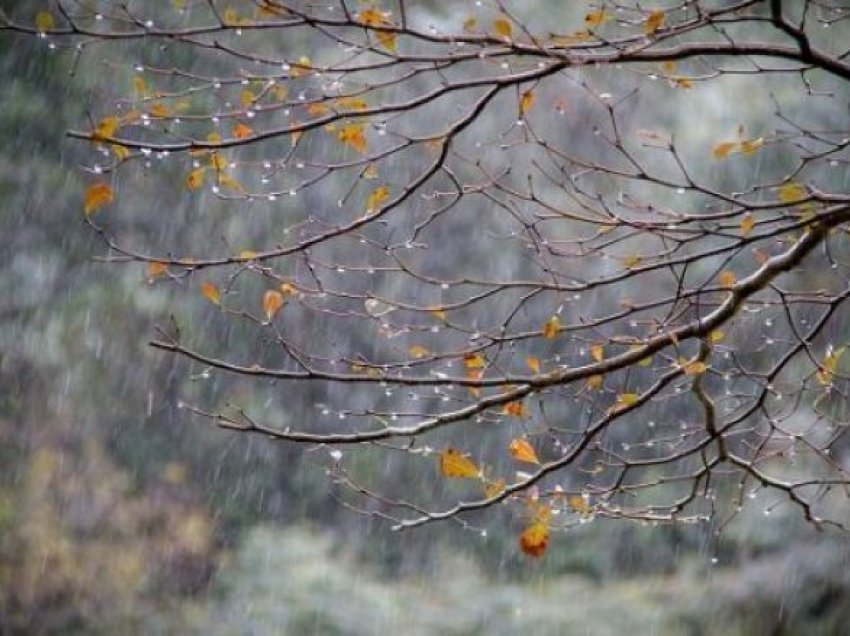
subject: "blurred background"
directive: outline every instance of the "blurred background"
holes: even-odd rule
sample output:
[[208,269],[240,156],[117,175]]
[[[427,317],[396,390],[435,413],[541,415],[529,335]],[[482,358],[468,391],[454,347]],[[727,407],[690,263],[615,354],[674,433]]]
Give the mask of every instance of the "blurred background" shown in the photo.
[[[94,63],[72,70],[68,58],[52,54],[41,40],[3,33],[0,37],[0,337],[0,634],[80,633],[339,634],[624,634],[843,634],[850,624],[850,558],[845,537],[816,532],[790,510],[766,516],[758,505],[744,511],[720,536],[697,526],[651,528],[619,522],[598,522],[557,537],[543,560],[528,560],[516,548],[517,527],[507,518],[488,523],[486,537],[447,523],[395,534],[389,525],[341,506],[326,477],[324,464],[300,448],[219,430],[179,409],[179,395],[199,393],[200,370],[146,346],[155,323],[167,322],[177,290],[147,282],[142,268],[109,265],[92,260],[102,247],[80,216],[84,144],[66,139],[66,130],[85,127],[105,88]],[[133,232],[155,243],[164,231],[156,220],[166,210],[185,215],[192,204],[180,186],[154,193],[125,191],[121,206],[138,209]],[[111,61],[130,64],[138,50],[113,51]],[[368,468],[392,481],[395,467],[382,464]]]

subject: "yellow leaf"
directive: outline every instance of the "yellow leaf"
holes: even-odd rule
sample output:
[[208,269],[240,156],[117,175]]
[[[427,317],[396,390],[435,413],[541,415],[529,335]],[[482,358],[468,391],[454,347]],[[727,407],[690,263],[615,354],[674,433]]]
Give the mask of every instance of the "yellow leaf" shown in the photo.
[[121,120],[115,116],[109,116],[101,120],[97,125],[94,131],[93,136],[95,140],[101,140],[113,137],[120,126]]
[[659,9],[651,11],[644,24],[644,32],[649,35],[654,33],[665,24],[665,12]]
[[143,77],[139,75],[135,75],[133,78],[133,87],[135,92],[138,96],[142,96],[146,94],[147,90],[146,82]]
[[584,18],[585,24],[589,27],[598,27],[611,19],[611,14],[604,9],[600,9],[587,13]]
[[312,69],[312,65],[308,56],[301,56],[298,61],[292,64],[290,70],[290,77],[294,78],[301,77],[308,74]]
[[679,359],[679,365],[687,376],[696,376],[705,373],[708,368],[706,364],[699,360],[688,361],[684,359]]
[[414,358],[419,359],[424,358],[430,355],[430,351],[426,347],[419,345],[414,345],[408,348],[408,354]]
[[247,108],[253,105],[257,98],[255,94],[249,89],[244,89],[240,94],[239,99],[240,103],[243,107]]
[[389,198],[390,193],[389,186],[383,185],[373,190],[367,199],[366,209],[367,213],[372,213],[377,212],[381,204]]
[[298,296],[299,292],[297,288],[293,284],[289,283],[282,283],[280,286],[280,290],[284,295],[285,297],[294,296]]
[[729,288],[736,284],[736,278],[733,272],[727,270],[723,270],[718,277],[718,281],[721,287]]
[[604,348],[602,344],[595,344],[590,347],[590,354],[593,360],[597,362],[601,362],[604,358]]
[[557,336],[561,328],[561,322],[558,316],[552,316],[543,326],[541,331],[542,335],[545,339],[555,339]]
[[444,477],[451,478],[467,478],[476,479],[480,477],[480,471],[474,462],[457,450],[450,447],[442,451],[439,455],[439,464],[440,472]]
[[270,90],[270,94],[276,101],[280,102],[284,102],[288,95],[288,89],[285,85],[281,84],[275,84]]
[[113,194],[112,190],[108,184],[101,182],[91,185],[87,190],[84,197],[84,212],[87,217],[91,216],[101,207],[113,201]]
[[123,146],[116,144],[110,144],[110,148],[115,156],[120,161],[127,159],[130,155],[129,149]]
[[222,17],[223,21],[226,25],[233,25],[238,24],[240,20],[237,11],[233,8],[227,8],[223,13]]
[[604,377],[600,374],[595,374],[597,375],[590,376],[587,381],[587,387],[592,390],[598,390],[602,389],[604,381]]
[[437,307],[429,309],[430,313],[434,316],[440,320],[445,321],[447,320],[447,315],[446,311]]
[[258,253],[254,251],[250,250],[243,250],[238,254],[238,259],[248,261],[256,259],[258,255]]
[[51,30],[55,27],[55,20],[52,14],[48,11],[38,11],[35,17],[35,24],[36,28],[39,33],[45,33]]
[[527,90],[521,94],[519,102],[519,112],[521,117],[524,117],[531,109],[533,105],[535,100],[535,96],[533,90]]
[[660,68],[664,73],[669,75],[675,73],[677,69],[677,64],[673,61],[669,60],[661,63]]
[[210,143],[220,143],[222,140],[221,134],[217,132],[213,131],[206,135],[206,140]]
[[638,255],[631,255],[626,257],[622,259],[623,267],[630,270],[635,268],[639,266],[642,261],[642,257]]
[[511,22],[506,17],[502,16],[497,18],[493,21],[493,31],[499,36],[505,38],[510,38],[512,34],[513,30]]
[[339,130],[337,135],[340,142],[351,147],[362,154],[367,151],[367,143],[364,131],[364,125],[361,123],[352,123],[342,126]]
[[216,305],[220,305],[221,299],[221,294],[217,286],[210,282],[204,281],[200,286],[201,295],[210,302]]
[[469,353],[464,355],[464,363],[467,369],[479,369],[484,367],[486,363],[486,359],[480,354],[476,353]]
[[512,457],[517,460],[523,462],[535,464],[541,464],[535,450],[529,442],[524,439],[518,438],[512,440],[509,445],[509,451]]
[[750,139],[741,141],[740,146],[742,154],[749,156],[753,155],[758,149],[762,147],[764,143],[764,139],[760,137],[761,138]]
[[395,52],[397,48],[396,33],[389,31],[380,31],[376,33],[376,39],[378,43],[386,49],[392,52]]
[[210,156],[210,163],[213,168],[218,172],[223,172],[227,167],[227,160],[221,153],[214,151]]
[[224,172],[218,172],[218,183],[220,187],[227,188],[236,192],[243,193],[245,191],[244,187],[240,182],[230,175]]
[[152,280],[168,275],[168,267],[166,263],[155,261],[147,263],[146,274],[147,279]]
[[503,407],[503,414],[523,419],[529,417],[528,409],[522,401],[512,401],[507,403]]
[[780,187],[777,192],[779,200],[784,203],[794,203],[804,199],[807,197],[808,193],[804,186],[795,182],[789,182]]
[[583,516],[590,516],[593,512],[593,508],[586,497],[579,495],[574,495],[569,497],[567,501],[568,505],[572,511],[580,514]]
[[486,483],[485,488],[485,497],[489,499],[499,495],[505,490],[506,483],[504,479],[498,479],[498,480]]
[[284,304],[284,296],[279,291],[273,290],[269,290],[264,293],[262,305],[268,321],[271,321]]
[[690,89],[693,87],[693,83],[692,79],[685,77],[680,77],[672,79],[676,87],[686,89]]
[[363,173],[363,178],[371,180],[378,178],[379,174],[377,167],[374,163],[369,163]]
[[519,545],[522,552],[530,556],[537,558],[541,557],[545,552],[548,546],[549,540],[549,531],[548,526],[545,522],[536,521],[526,528],[519,537]]
[[[465,373],[466,379],[475,381],[479,381],[483,378],[484,370],[482,369],[467,369]],[[472,396],[478,397],[480,394],[480,388],[473,386],[466,387]]]
[[533,373],[538,374],[540,373],[541,366],[538,358],[534,356],[528,356],[524,359],[527,366]]
[[187,176],[185,182],[188,190],[192,191],[196,190],[202,186],[204,179],[204,168],[201,167],[191,171]]
[[622,393],[617,395],[615,407],[617,410],[627,408],[634,405],[638,402],[639,397],[637,393]]
[[720,329],[714,329],[709,334],[709,341],[712,343],[719,343],[725,339],[725,333]]
[[475,31],[477,28],[478,23],[475,17],[470,16],[463,21],[462,26],[463,30],[468,33]]
[[837,369],[838,363],[846,347],[841,347],[835,350],[829,349],[823,361],[820,365],[820,369],[817,371],[816,376],[819,383],[824,386],[831,384],[834,375]]
[[727,141],[719,143],[713,147],[712,152],[715,159],[720,160],[724,159],[734,152],[738,145],[738,142]]
[[741,234],[745,237],[749,235],[754,227],[755,223],[755,219],[751,213],[746,213],[742,218],[740,224],[740,228]]

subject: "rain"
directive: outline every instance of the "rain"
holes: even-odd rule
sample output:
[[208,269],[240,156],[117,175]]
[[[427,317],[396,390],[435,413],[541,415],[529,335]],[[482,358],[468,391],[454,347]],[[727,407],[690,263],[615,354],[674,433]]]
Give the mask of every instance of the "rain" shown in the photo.
[[850,614],[848,340],[850,281],[850,11],[841,0],[529,3],[511,0],[441,3],[430,0],[287,1],[281,0],[0,0],[0,220],[4,244],[0,265],[0,634],[622,634],[843,634]]

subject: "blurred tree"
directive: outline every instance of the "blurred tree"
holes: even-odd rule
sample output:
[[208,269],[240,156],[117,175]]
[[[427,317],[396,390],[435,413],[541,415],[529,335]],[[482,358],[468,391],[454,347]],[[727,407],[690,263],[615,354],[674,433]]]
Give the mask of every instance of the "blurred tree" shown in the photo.
[[[147,281],[186,292],[152,346],[193,362],[192,383],[180,404],[222,427],[308,446],[325,465],[343,504],[406,528],[448,518],[471,528],[471,513],[508,501],[524,523],[519,546],[533,557],[545,553],[551,531],[599,518],[726,525],[759,490],[765,514],[787,503],[815,526],[844,526],[847,521],[847,376],[842,374],[848,287],[848,100],[850,12],[839,0],[660,1],[651,7],[631,1],[539,7],[519,2],[478,2],[458,14],[406,0],[319,3],[260,0],[83,3],[61,0],[39,7],[17,7],[0,15],[2,28],[38,35],[50,50],[68,50],[76,65],[99,64],[114,92],[91,94],[91,124],[69,134],[92,143],[83,211],[109,262],[142,264]],[[117,46],[137,51],[131,67],[109,55]],[[185,308],[208,303],[206,322]],[[148,210],[121,202],[149,200]]]

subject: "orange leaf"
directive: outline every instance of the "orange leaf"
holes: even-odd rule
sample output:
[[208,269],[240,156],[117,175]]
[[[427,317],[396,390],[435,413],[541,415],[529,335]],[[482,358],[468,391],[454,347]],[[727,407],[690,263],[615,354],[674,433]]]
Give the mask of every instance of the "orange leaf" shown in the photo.
[[524,419],[529,416],[528,410],[522,401],[512,401],[505,404],[503,408],[503,414]]
[[340,142],[351,147],[362,154],[367,151],[367,143],[364,131],[364,125],[361,123],[352,123],[341,127],[338,132],[337,135]]
[[651,11],[644,24],[644,32],[649,35],[655,32],[664,25],[665,19],[665,12],[659,9]]
[[439,466],[441,474],[445,477],[450,478],[467,478],[476,479],[480,477],[480,471],[474,462],[457,450],[450,447],[442,451],[439,455]]
[[166,263],[155,261],[148,263],[146,270],[147,278],[152,281],[153,280],[167,275],[168,271],[168,267]]
[[221,294],[217,286],[210,282],[204,281],[201,285],[200,289],[202,296],[215,305],[220,305],[221,299]]
[[597,375],[590,376],[587,381],[587,388],[594,390],[599,390],[603,387],[604,377],[600,374],[595,374]]
[[513,30],[511,22],[506,17],[502,16],[503,17],[496,18],[493,22],[493,29],[496,34],[504,38],[510,38],[512,34]]
[[234,127],[232,132],[234,137],[238,139],[245,139],[253,134],[252,128],[248,126],[243,123],[239,122]]
[[724,159],[734,152],[738,145],[738,142],[727,141],[719,143],[713,147],[712,152],[715,159],[720,160]]
[[590,27],[597,27],[610,20],[612,15],[604,9],[599,9],[586,14],[584,20],[586,25]]
[[113,137],[120,126],[121,122],[119,118],[115,116],[109,116],[101,120],[96,127],[93,134],[93,138],[96,140],[100,140]]
[[154,117],[160,118],[164,118],[170,116],[170,111],[168,107],[160,102],[157,102],[150,105],[148,109],[149,114]]
[[284,304],[284,296],[279,291],[273,290],[267,290],[263,297],[263,308],[268,321],[271,321]]
[[552,339],[556,338],[561,327],[561,323],[558,316],[552,316],[544,325],[542,328],[542,336],[546,339]]
[[185,181],[187,189],[191,191],[196,190],[202,186],[204,179],[204,174],[205,170],[201,167],[191,171],[187,176]]
[[108,184],[100,182],[92,185],[87,189],[84,198],[84,210],[87,217],[91,216],[101,207],[109,203],[113,200],[113,194],[112,190]]
[[718,277],[718,281],[721,287],[732,287],[736,282],[736,278],[733,272],[727,270],[723,270]]
[[528,356],[524,359],[527,366],[532,372],[536,374],[540,373],[541,366],[538,358],[534,356]]
[[336,104],[340,109],[347,110],[362,111],[368,109],[368,104],[363,98],[347,96],[349,97],[341,97],[336,100]]
[[547,523],[536,521],[526,528],[519,537],[519,541],[520,549],[527,555],[537,558],[541,557],[547,549],[549,541],[549,531]]
[[519,461],[535,464],[540,464],[537,454],[531,444],[525,439],[518,438],[511,441],[509,445],[509,451],[512,457]]
[[599,344],[595,344],[590,347],[590,354],[593,360],[597,362],[601,362],[604,358],[604,349],[603,345]]
[[535,100],[535,96],[533,90],[527,90],[521,94],[519,102],[519,112],[521,117],[524,117],[531,109],[533,105]]
[[740,146],[741,152],[745,155],[750,156],[754,154],[760,148],[764,145],[764,139],[761,137],[758,138],[745,140],[741,141]]

